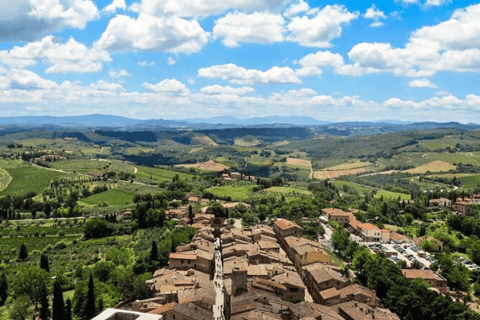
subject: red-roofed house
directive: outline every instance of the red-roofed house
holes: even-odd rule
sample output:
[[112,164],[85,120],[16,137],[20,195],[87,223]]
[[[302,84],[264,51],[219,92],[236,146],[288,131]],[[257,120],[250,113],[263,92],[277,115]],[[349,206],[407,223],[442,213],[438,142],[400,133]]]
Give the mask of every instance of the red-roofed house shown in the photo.
[[382,236],[381,231],[378,227],[372,224],[368,223],[358,224],[361,236],[367,241],[380,241],[382,240]]

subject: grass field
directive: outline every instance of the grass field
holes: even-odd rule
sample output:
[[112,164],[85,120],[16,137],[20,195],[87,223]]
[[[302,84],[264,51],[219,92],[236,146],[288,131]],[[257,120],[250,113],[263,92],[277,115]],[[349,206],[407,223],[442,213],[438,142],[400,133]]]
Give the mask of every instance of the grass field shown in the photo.
[[308,195],[312,195],[312,192],[311,192],[307,190],[290,187],[270,187],[272,188],[265,189],[265,191],[270,192],[274,192],[284,194],[296,193]]
[[456,168],[457,167],[449,163],[441,161],[434,161],[423,165],[422,165],[413,169],[408,170],[405,172],[416,174],[423,174],[429,172],[446,172],[450,170],[455,170]]
[[124,163],[120,161],[112,161],[110,160],[106,161],[94,160],[91,159],[87,160],[64,160],[60,161],[52,162],[52,167],[56,169],[62,170],[67,172],[71,172],[87,174],[91,172],[100,172],[104,173],[110,171],[118,173],[123,172],[132,174],[134,170],[133,166],[127,163]]
[[132,194],[122,191],[114,189],[111,189],[104,192],[97,194],[91,196],[80,200],[80,201],[91,205],[95,205],[99,203],[102,204],[106,202],[110,205],[122,205],[126,204],[133,203],[134,196]]
[[221,171],[227,169],[229,169],[229,167],[224,165],[210,160],[204,163],[196,164],[183,164],[177,165],[175,166],[180,167],[195,168],[208,171]]
[[308,160],[291,158],[287,158],[286,161],[287,164],[293,166],[301,168],[310,168],[311,166],[311,162]]
[[223,186],[213,187],[206,190],[207,191],[219,197],[226,197],[230,196],[231,197],[233,201],[241,201],[245,199],[253,192],[252,189],[256,186],[252,185],[249,185],[245,186]]
[[334,186],[338,188],[342,188],[345,185],[349,188],[354,190],[361,194],[365,194],[370,192],[373,188],[365,186],[360,185],[352,182],[339,180],[334,180],[336,181],[331,181]]
[[442,178],[448,180],[452,180],[454,177],[461,182],[461,186],[467,188],[474,188],[478,186],[480,182],[480,174],[471,174],[466,173],[462,174],[447,174],[433,175],[428,177],[437,178]]
[[7,188],[12,179],[12,178],[8,172],[5,169],[1,168],[0,169],[0,191],[2,191]]
[[164,169],[147,167],[145,166],[137,166],[137,170],[136,177],[137,177],[143,180],[153,180],[158,182],[171,181],[177,174],[181,180],[186,180],[190,179],[194,177],[193,175]]
[[363,173],[368,172],[367,169],[363,168],[356,168],[358,169],[342,170],[329,170],[315,171],[314,173],[314,177],[321,180],[337,178],[337,177],[351,175],[357,175]]
[[375,198],[380,198],[383,196],[384,200],[385,199],[397,200],[399,196],[401,199],[402,200],[411,200],[411,196],[409,194],[405,194],[401,193],[393,192],[385,190],[380,190],[375,194]]
[[355,161],[353,162],[345,163],[330,167],[321,170],[335,171],[340,170],[348,170],[362,168],[367,167],[372,165],[372,163],[368,162]]
[[66,174],[54,171],[35,167],[27,164],[23,164],[15,168],[6,169],[12,178],[12,180],[6,189],[0,192],[0,196],[4,196],[8,195],[13,196],[21,196],[33,191],[39,194],[50,185],[51,180],[65,175]]
[[462,153],[428,153],[426,157],[428,159],[432,161],[441,161],[452,164],[456,164],[460,163],[465,164],[474,164],[474,165],[478,164],[478,160],[469,155]]

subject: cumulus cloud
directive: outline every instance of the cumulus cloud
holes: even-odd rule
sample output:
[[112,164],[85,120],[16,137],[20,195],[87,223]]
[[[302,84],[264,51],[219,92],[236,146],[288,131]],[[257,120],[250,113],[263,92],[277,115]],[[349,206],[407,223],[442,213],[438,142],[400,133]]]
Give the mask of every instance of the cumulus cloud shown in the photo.
[[370,26],[373,27],[379,27],[383,25],[383,22],[379,21],[381,19],[386,19],[387,17],[384,12],[380,10],[373,4],[366,12],[363,17],[366,19],[374,20],[374,22],[372,22]]
[[104,11],[109,13],[113,13],[117,12],[118,9],[120,9],[124,11],[126,9],[126,5],[125,0],[113,0],[112,3],[103,9]]
[[124,15],[118,15],[111,19],[105,31],[100,38],[95,44],[96,48],[121,51],[130,50],[140,50],[149,51],[193,53],[199,51],[207,44],[210,34],[204,30],[196,20],[186,20],[176,16],[166,17],[157,17],[147,14],[140,14],[137,19]]
[[430,80],[426,78],[421,78],[423,79],[418,79],[410,81],[409,84],[410,87],[421,88],[438,88],[438,86],[430,81]]
[[0,7],[0,13],[0,41],[32,41],[37,39],[46,33],[58,31],[68,27],[73,28],[84,29],[88,22],[96,18],[99,12],[93,1],[89,0],[66,1],[54,0],[45,1],[43,0],[14,0]]
[[278,14],[274,14],[266,12],[255,12],[251,14],[247,14],[242,12],[227,13],[227,15],[217,20],[213,29],[213,34],[214,38],[223,38],[223,43],[228,47],[235,47],[239,46],[239,42],[248,43],[270,43],[283,41],[284,21],[283,17]]
[[175,59],[174,59],[171,57],[170,56],[167,60],[167,61],[169,65],[174,65],[176,63]]
[[203,68],[198,71],[198,76],[205,78],[218,78],[237,84],[251,84],[255,83],[260,84],[274,84],[297,83],[301,83],[301,81],[296,74],[295,71],[288,67],[280,67],[276,66],[266,71],[262,71],[254,69],[246,69],[233,64],[227,64],[223,65],[217,65],[206,68]]
[[284,13],[284,17],[285,16],[289,17],[294,16],[300,13],[309,11],[310,9],[309,5],[303,0],[299,0],[298,2],[294,3],[291,4]]
[[224,86],[214,85],[212,86],[208,86],[201,89],[200,91],[205,94],[221,94],[240,95],[247,94],[255,92],[254,88],[250,87],[245,87],[235,88],[228,86]]
[[142,0],[141,2],[132,6],[132,10],[143,13],[148,13],[157,16],[162,16],[166,14],[171,14],[183,17],[192,17],[218,15],[229,10],[234,10],[250,12],[257,11],[276,11],[282,8],[287,1],[285,0],[245,0],[223,1],[199,0]]
[[22,70],[12,69],[8,74],[8,78],[10,81],[10,87],[13,89],[29,90],[46,89],[52,89],[58,86],[55,82],[48,80],[42,78],[33,72],[26,70]]
[[346,7],[337,5],[328,5],[318,12],[314,17],[310,18],[305,15],[301,17],[293,17],[286,27],[288,31],[287,40],[298,43],[303,46],[312,47],[331,47],[330,41],[341,36],[342,30],[342,25],[347,24],[358,17],[358,12],[350,13]]
[[121,84],[117,83],[112,83],[101,80],[100,80],[95,84],[91,84],[91,88],[98,90],[107,91],[125,91],[125,89]]
[[130,75],[126,70],[123,69],[119,71],[111,70],[110,70],[109,74],[110,78],[116,79],[127,76],[131,76]]
[[46,73],[64,73],[68,72],[81,73],[96,72],[102,70],[102,63],[112,61],[107,51],[92,48],[88,48],[84,45],[71,38],[64,44],[56,42],[54,36],[48,36],[39,41],[29,43],[21,48],[17,46],[9,50],[0,51],[0,61],[5,64],[17,68],[23,68],[35,65],[39,60],[51,66],[46,71]]
[[427,0],[426,3],[427,6],[439,6],[452,2],[449,0]]
[[137,64],[142,67],[150,67],[155,65],[155,62],[153,61],[140,61],[142,62],[138,62]]
[[172,93],[188,93],[189,91],[185,84],[175,79],[166,79],[154,85],[149,83],[144,83],[144,87],[155,92]]
[[404,48],[394,48],[390,43],[361,43],[354,46],[348,54],[353,64],[345,68],[355,69],[360,74],[379,72],[392,72],[399,75],[418,77],[430,76],[439,71],[480,71],[480,26],[477,22],[480,18],[480,5],[475,5],[455,11],[450,19],[437,25],[420,28],[413,32],[408,42]]

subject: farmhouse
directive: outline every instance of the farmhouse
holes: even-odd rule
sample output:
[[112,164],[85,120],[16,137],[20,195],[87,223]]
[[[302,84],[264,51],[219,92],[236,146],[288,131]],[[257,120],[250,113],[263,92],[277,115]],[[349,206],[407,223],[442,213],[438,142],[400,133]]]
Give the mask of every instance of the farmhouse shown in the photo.
[[404,269],[402,269],[402,273],[406,279],[412,280],[422,278],[429,283],[431,287],[435,289],[439,292],[444,294],[448,292],[447,281],[445,278],[440,275],[435,273],[431,270]]

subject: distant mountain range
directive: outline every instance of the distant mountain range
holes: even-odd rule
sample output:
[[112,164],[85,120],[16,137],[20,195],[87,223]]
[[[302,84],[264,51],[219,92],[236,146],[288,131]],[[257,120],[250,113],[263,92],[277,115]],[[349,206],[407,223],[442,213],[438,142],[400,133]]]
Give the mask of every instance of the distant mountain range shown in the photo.
[[188,129],[194,130],[213,129],[225,129],[241,127],[286,127],[290,126],[315,127],[314,131],[326,133],[340,131],[358,132],[360,134],[369,134],[381,132],[390,132],[406,130],[424,130],[442,128],[454,128],[464,130],[480,130],[480,124],[463,124],[456,122],[443,123],[431,122],[420,122],[416,123],[393,120],[387,120],[376,122],[331,122],[318,120],[310,117],[292,116],[273,116],[242,119],[230,116],[221,116],[209,118],[198,118],[174,120],[156,119],[147,120],[135,119],[120,116],[96,114],[91,115],[55,117],[51,116],[40,116],[8,117],[0,118],[0,127],[42,127],[46,129],[52,126],[59,127],[88,127],[111,128],[122,130],[150,130],[154,129],[165,130]]

